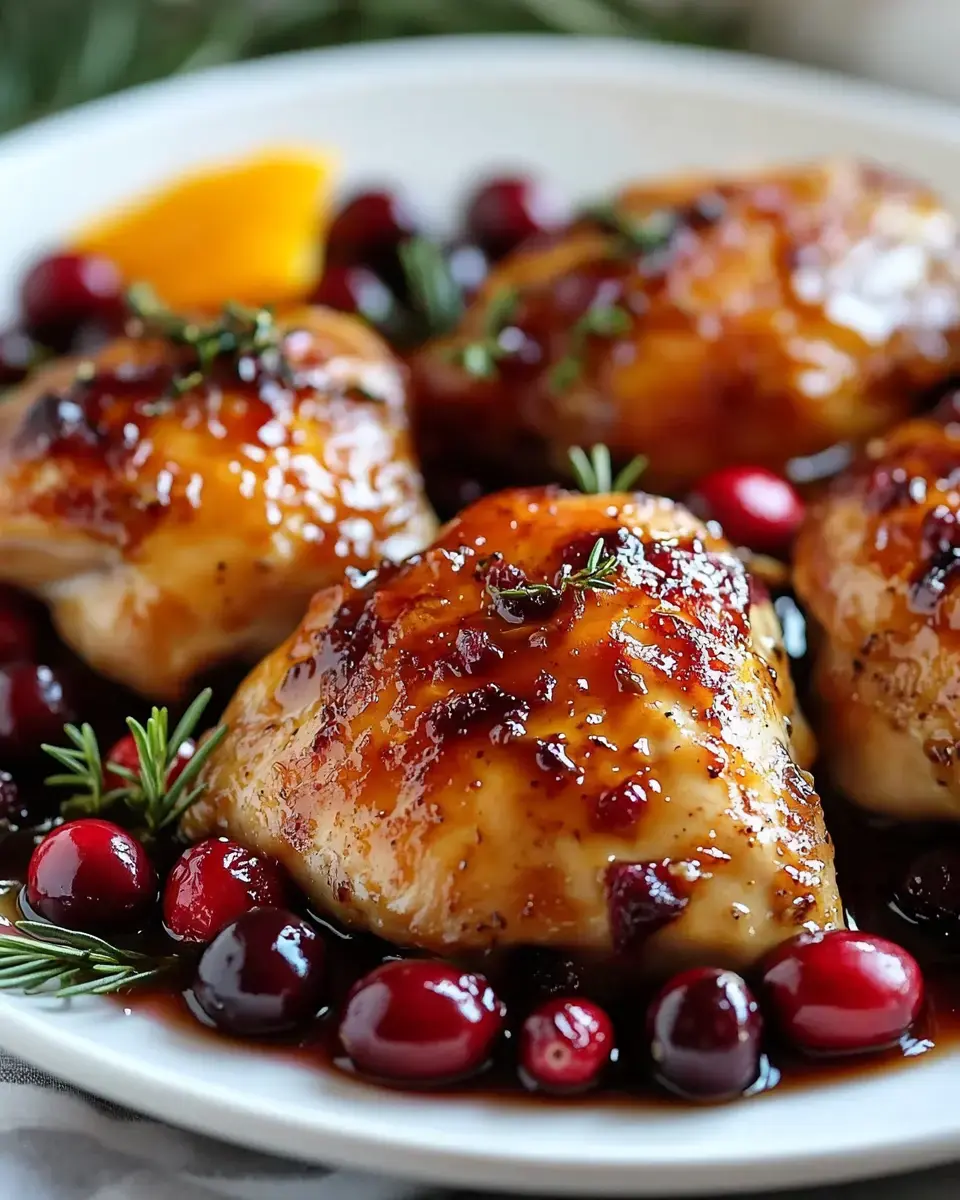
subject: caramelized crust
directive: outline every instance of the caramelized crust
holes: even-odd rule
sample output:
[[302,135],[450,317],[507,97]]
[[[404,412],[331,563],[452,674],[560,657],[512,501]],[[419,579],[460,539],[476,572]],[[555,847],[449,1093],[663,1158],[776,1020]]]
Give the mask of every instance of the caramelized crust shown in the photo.
[[810,511],[796,547],[796,587],[822,628],[816,672],[822,745],[828,765],[843,790],[860,804],[910,820],[929,818],[960,819],[960,462],[960,413],[949,399],[937,414],[905,423],[888,436],[871,442],[862,457]]
[[[585,222],[546,245],[520,250],[496,268],[455,335],[428,346],[413,364],[426,460],[441,470],[452,452],[505,481],[529,483],[567,473],[566,448],[605,441],[620,461],[642,452],[651,459],[645,485],[677,495],[709,471],[728,463],[750,462],[780,469],[789,458],[813,454],[841,441],[861,442],[909,413],[917,395],[960,363],[960,254],[956,221],[927,189],[871,166],[833,160],[739,179],[688,179],[627,189],[618,200],[619,211],[630,219],[656,214],[669,236],[624,253],[624,242]],[[465,345],[488,337],[491,314],[512,288],[519,295],[506,334],[501,336],[496,378],[473,378],[457,360]],[[584,312],[614,306],[625,312],[606,333],[582,334]],[[571,376],[570,356],[581,365]]]
[[368,568],[385,557],[403,557],[428,542],[435,528],[410,448],[403,378],[382,341],[353,319],[321,309],[303,309],[286,318],[284,350],[297,375],[295,387],[270,376],[252,359],[213,372],[204,383],[174,398],[170,383],[188,370],[183,349],[159,340],[123,339],[108,346],[82,378],[76,361],[54,363],[0,406],[0,578],[32,590],[48,601],[60,632],[95,668],[153,697],[177,696],[194,673],[227,657],[256,658],[291,632],[315,590],[340,578],[346,565]]
[[[643,495],[583,496],[548,489],[499,493],[466,509],[422,556],[318,593],[297,633],[255,668],[224,715],[231,730],[205,771],[209,792],[187,818],[191,837],[218,830],[281,859],[321,910],[395,942],[447,953],[532,944],[571,948],[657,974],[692,963],[743,965],[800,929],[842,924],[831,855],[812,781],[791,757],[790,716],[804,762],[813,750],[798,714],[775,616],[766,597],[751,605],[749,582],[728,544],[670,501]],[[531,583],[549,583],[584,568],[597,539],[615,560],[611,592],[567,586],[562,595],[511,596]]]

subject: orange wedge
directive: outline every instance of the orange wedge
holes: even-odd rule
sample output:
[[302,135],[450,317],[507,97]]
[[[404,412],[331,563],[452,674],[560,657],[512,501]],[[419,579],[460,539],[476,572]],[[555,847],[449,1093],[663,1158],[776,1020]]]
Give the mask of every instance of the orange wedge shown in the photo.
[[228,300],[249,304],[275,304],[302,298],[310,289],[318,273],[321,234],[327,224],[334,167],[331,156],[307,150],[276,148],[239,161],[212,166],[181,177],[157,191],[133,201],[83,227],[71,240],[74,250],[103,255],[114,261],[127,281],[150,283],[161,299],[175,309],[215,309]]

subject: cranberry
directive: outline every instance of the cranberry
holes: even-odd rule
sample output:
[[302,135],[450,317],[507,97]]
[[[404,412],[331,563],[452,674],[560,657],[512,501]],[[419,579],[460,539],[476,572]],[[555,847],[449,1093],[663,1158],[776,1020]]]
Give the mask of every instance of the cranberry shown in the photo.
[[593,1002],[577,998],[558,998],[545,1003],[526,1018],[521,1029],[519,1054],[521,1075],[528,1086],[558,1093],[582,1091],[596,1084],[609,1060],[614,1044],[613,1026],[606,1012]]
[[79,326],[87,321],[105,322],[111,325],[122,320],[124,283],[118,269],[110,260],[100,256],[65,252],[49,256],[36,263],[22,281],[20,301],[24,318],[29,329],[34,332],[55,331],[58,335],[71,334]]
[[[107,790],[128,786],[129,781],[118,773],[110,770],[110,765],[114,764],[135,773],[139,772],[139,754],[132,734],[127,734],[117,741],[107,755],[104,773],[104,785]],[[172,763],[166,780],[168,787],[175,783],[195,753],[196,745],[192,739],[186,739],[180,746],[176,757]]]
[[[525,572],[520,568],[497,557],[486,572],[485,583],[494,610],[500,618],[510,624],[519,624],[546,620],[557,610],[563,598],[559,589],[530,590],[528,586],[530,582]],[[506,594],[514,591],[520,592],[515,595]]]
[[477,292],[485,280],[489,272],[489,260],[482,247],[465,242],[456,244],[448,249],[447,258],[450,275],[466,298],[471,299]]
[[554,189],[541,182],[524,176],[510,176],[491,180],[478,188],[467,202],[465,224],[470,237],[494,259],[502,257],[534,235],[554,231],[563,226],[570,217],[570,207]]
[[651,1003],[647,1016],[647,1029],[655,1071],[659,1080],[671,1090],[690,1098],[716,1100],[733,1097],[748,1089],[758,1076],[761,1051],[762,1019],[756,1001],[744,980],[734,972],[710,968],[695,968],[672,978]]
[[911,862],[896,892],[895,901],[904,915],[942,939],[955,938],[960,932],[960,846],[948,844],[930,848],[917,855]]
[[853,931],[836,931],[824,933],[805,933],[780,947],[766,963],[762,982],[785,1035],[802,1050],[818,1053],[846,1053],[887,1047],[896,1043],[918,1016],[923,1002],[923,981],[919,966],[908,952],[880,936]]
[[14,385],[24,379],[39,356],[40,349],[31,337],[23,330],[13,327],[0,332],[0,388]]
[[283,908],[251,908],[225,927],[205,949],[199,961],[193,987],[193,997],[204,1014],[219,1028],[230,1033],[253,1036],[274,1034],[290,1030],[312,1018],[323,1004],[327,980],[325,943],[311,925]]
[[371,190],[357,194],[340,209],[329,228],[327,240],[327,256],[330,264],[359,264],[381,268],[386,262],[392,265],[397,248],[401,242],[417,233],[417,223],[405,198],[387,190]]
[[13,590],[0,587],[0,664],[31,660],[36,649],[37,635],[36,624],[27,599]]
[[26,890],[27,903],[37,914],[56,924],[90,932],[129,932],[142,926],[157,896],[157,875],[141,842],[113,822],[95,818],[83,818],[60,826],[47,835],[34,851],[29,862]]
[[340,1040],[357,1069],[380,1078],[419,1083],[438,1083],[466,1076],[483,1067],[503,1026],[505,1009],[483,976],[467,973],[440,962],[425,960],[394,960],[381,965],[357,983],[349,995],[340,1026]]
[[187,849],[175,864],[167,880],[163,896],[163,920],[168,933],[179,942],[208,943],[228,924],[250,909],[257,907],[282,907],[287,900],[287,887],[279,865],[271,860],[252,853],[227,838],[211,838]]
[[20,756],[36,752],[41,742],[56,740],[61,736],[64,724],[72,720],[75,716],[66,681],[55,670],[47,666],[23,662],[17,662],[0,667],[0,753]]
[[803,503],[792,484],[773,472],[761,467],[736,466],[718,469],[699,482],[691,499],[691,507],[704,517],[719,521],[730,541],[764,553],[786,555],[803,519],[804,511]]
[[376,274],[364,266],[331,264],[326,270],[310,298],[312,303],[323,305],[339,311],[359,315],[378,328],[387,327],[395,315],[397,304],[392,292]]
[[607,903],[614,947],[621,954],[641,949],[647,938],[680,916],[689,902],[689,896],[695,877],[683,863],[673,864],[669,859],[661,862],[611,864],[606,871]]

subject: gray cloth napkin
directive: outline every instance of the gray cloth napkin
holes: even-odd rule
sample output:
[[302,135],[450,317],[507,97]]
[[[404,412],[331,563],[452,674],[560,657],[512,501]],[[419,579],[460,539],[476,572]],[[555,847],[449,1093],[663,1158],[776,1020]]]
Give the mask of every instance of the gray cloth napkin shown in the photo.
[[[79,1092],[0,1051],[0,1197],[21,1200],[223,1200],[391,1200],[456,1200],[453,1192],[353,1172],[311,1167],[239,1149],[148,1120]],[[781,1194],[781,1200],[930,1200],[954,1200],[960,1193],[960,1166],[906,1177],[839,1188]]]

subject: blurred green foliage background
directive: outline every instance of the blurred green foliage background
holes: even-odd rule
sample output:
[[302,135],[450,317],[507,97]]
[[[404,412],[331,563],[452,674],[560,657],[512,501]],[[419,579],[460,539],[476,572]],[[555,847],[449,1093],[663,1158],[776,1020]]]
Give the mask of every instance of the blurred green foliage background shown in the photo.
[[740,32],[735,21],[720,12],[712,14],[681,4],[676,7],[650,7],[647,0],[0,0],[0,131],[49,112],[130,85],[203,66],[290,49],[394,37],[458,33],[543,32],[609,36],[638,36],[716,44],[734,44]]

